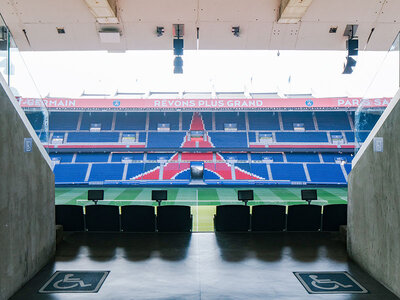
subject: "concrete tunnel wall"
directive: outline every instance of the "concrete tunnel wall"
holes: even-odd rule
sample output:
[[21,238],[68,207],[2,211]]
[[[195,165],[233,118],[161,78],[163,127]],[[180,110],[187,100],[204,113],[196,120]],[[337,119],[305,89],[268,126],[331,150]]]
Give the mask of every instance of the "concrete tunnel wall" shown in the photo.
[[[51,259],[55,252],[55,211],[54,207],[55,193],[54,177],[50,160],[24,113],[12,94],[3,77],[0,74],[0,300],[7,299],[11,296],[32,277]],[[24,139],[28,137],[33,137],[33,151],[24,153]]]
[[[400,89],[379,120],[353,161],[353,168],[350,174],[348,184],[348,252],[351,257],[375,278],[400,297],[400,171]],[[373,137],[383,137],[383,152],[373,152]]]

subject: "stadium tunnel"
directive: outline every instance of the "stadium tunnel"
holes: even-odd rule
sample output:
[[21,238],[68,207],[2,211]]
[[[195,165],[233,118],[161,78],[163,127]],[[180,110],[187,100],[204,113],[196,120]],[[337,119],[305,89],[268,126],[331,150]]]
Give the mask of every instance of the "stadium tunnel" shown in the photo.
[[[397,133],[400,126],[399,54],[400,4],[395,1],[365,0],[362,5],[357,1],[290,0],[206,1],[153,0],[148,2],[115,0],[37,1],[0,1],[0,102],[0,158],[2,173],[0,182],[0,299],[122,299],[308,299],[315,293],[321,298],[350,299],[399,299],[400,295],[400,220],[398,190],[399,151],[397,145]],[[227,89],[208,78],[209,90],[171,90],[153,86],[145,90],[132,83],[133,91],[104,94],[87,91],[76,97],[41,96],[34,78],[40,67],[25,62],[24,53],[87,51],[108,55],[170,50],[172,76],[183,76],[191,64],[186,51],[274,50],[279,58],[284,51],[344,51],[346,56],[341,76],[357,76],[359,52],[386,51],[367,89],[389,83],[392,89],[376,96],[321,96],[313,91],[294,93],[289,75],[287,90],[255,89],[252,76],[242,89]]]

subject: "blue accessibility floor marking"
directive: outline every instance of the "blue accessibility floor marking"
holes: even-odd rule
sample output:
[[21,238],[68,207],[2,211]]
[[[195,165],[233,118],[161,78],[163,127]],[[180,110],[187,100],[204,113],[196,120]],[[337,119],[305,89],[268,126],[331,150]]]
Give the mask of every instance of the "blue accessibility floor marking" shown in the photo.
[[368,293],[368,290],[355,280],[350,274],[345,271],[338,272],[294,272],[294,274],[307,291],[308,293],[313,294],[361,294]]
[[101,287],[110,272],[111,271],[56,271],[47,282],[43,285],[39,291],[39,293],[97,293]]

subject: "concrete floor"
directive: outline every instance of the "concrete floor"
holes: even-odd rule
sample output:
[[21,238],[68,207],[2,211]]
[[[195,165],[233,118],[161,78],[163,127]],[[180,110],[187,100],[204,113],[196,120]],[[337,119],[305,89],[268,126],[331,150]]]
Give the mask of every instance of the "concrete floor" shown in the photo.
[[[399,299],[364,272],[347,257],[345,246],[336,235],[329,233],[237,233],[149,234],[74,233],[65,236],[58,248],[55,260],[44,268],[25,286],[11,298],[12,300],[43,299],[109,299],[226,299],[327,299],[366,299],[388,300]],[[371,293],[366,294],[328,295],[309,295],[293,274],[297,271],[347,271]],[[38,291],[56,270],[107,270],[111,271],[100,290],[97,294],[39,294]]]

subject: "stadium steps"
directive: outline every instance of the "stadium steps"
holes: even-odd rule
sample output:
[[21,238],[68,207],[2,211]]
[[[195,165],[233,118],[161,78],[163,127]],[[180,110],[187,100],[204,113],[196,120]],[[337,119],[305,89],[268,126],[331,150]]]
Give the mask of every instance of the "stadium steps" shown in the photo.
[[113,112],[113,114],[111,126],[111,130],[113,131],[115,130],[116,118],[117,115],[116,112]]
[[81,126],[83,117],[83,112],[78,113],[80,114],[79,116],[76,130],[79,131],[80,131]]
[[281,112],[278,112],[278,118],[280,129],[280,131],[283,131],[284,129],[282,114]]
[[270,180],[273,180],[273,177],[271,168],[270,164],[268,164],[266,165],[268,174]]
[[310,175],[308,170],[307,165],[306,163],[302,163],[304,170],[306,176],[307,182],[311,182],[311,180]]
[[350,113],[348,111],[347,114],[349,121],[352,132],[353,130],[354,132],[355,128],[353,120],[351,117]]
[[346,182],[348,182],[348,175],[344,165],[342,164],[340,164],[341,169],[343,173],[344,179],[345,177]]
[[92,167],[93,163],[89,163],[88,166],[87,171],[85,176],[85,180],[83,181],[88,182],[88,180],[89,180]]
[[315,113],[316,112],[312,112],[312,116],[315,129],[316,130],[317,130],[318,132],[319,128],[317,120]]
[[128,166],[127,162],[124,166],[122,180],[125,181],[127,176]]

